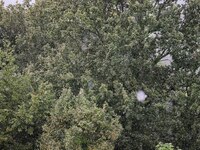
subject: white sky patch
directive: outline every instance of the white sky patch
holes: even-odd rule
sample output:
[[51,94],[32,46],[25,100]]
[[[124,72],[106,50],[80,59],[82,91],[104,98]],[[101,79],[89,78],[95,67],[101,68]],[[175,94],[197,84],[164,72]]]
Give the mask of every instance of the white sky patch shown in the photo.
[[[17,0],[2,0],[5,2],[5,6],[8,6],[10,4],[14,4],[12,5],[16,4],[16,2]],[[180,4],[185,4],[185,0],[178,0],[177,3]],[[23,0],[18,0],[18,4],[19,3],[23,3]],[[35,1],[36,0],[32,0],[31,3],[34,3]]]
[[[185,4],[185,0],[178,0],[177,3],[178,4]],[[160,0],[159,3],[162,3],[160,4],[164,3],[164,0]]]
[[195,72],[195,73],[197,76],[200,72],[200,67],[198,67]]
[[[18,3],[22,4],[24,0],[3,0],[4,2],[4,6],[7,6],[11,4],[14,5],[18,2]],[[35,3],[35,0],[31,0],[31,4]]]
[[178,0],[177,3],[178,4],[185,4],[185,0]]
[[144,102],[147,97],[147,96],[143,90],[140,90],[136,92],[136,97],[139,102]]
[[172,56],[170,54],[166,56],[161,59],[159,63],[158,61],[158,65],[161,66],[171,66],[171,64],[173,61]]

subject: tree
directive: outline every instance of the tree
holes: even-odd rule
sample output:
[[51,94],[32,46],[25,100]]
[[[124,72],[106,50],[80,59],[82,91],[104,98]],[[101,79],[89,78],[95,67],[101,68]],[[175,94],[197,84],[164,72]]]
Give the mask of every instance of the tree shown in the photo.
[[[129,9],[122,11],[116,8],[117,1],[106,1],[105,3],[101,1],[78,1],[74,2],[70,1],[66,2],[57,1],[54,3],[46,3],[45,6],[51,10],[57,9],[63,13],[58,13],[56,25],[62,32],[62,36],[53,41],[59,43],[55,48],[50,45],[45,46],[46,52],[36,64],[32,71],[43,80],[53,83],[58,98],[64,86],[71,87],[73,94],[77,95],[81,88],[88,89],[87,85],[91,80],[94,85],[93,89],[95,94],[100,97],[97,102],[98,107],[102,107],[105,101],[114,110],[116,114],[121,116],[121,123],[124,129],[116,145],[116,149],[140,149],[141,147],[147,149],[153,149],[160,140],[166,142],[171,142],[177,146],[183,147],[185,142],[178,138],[183,132],[178,132],[176,126],[181,126],[185,123],[180,123],[182,119],[178,114],[182,111],[180,109],[185,102],[177,93],[184,93],[188,91],[187,87],[185,91],[185,84],[189,80],[182,80],[193,78],[195,83],[199,80],[193,71],[197,69],[197,67],[192,71],[193,75],[187,77],[190,70],[184,69],[187,65],[183,64],[189,62],[187,59],[180,61],[183,57],[182,53],[188,52],[182,49],[183,45],[187,45],[184,39],[186,32],[194,26],[197,27],[197,24],[184,24],[181,20],[182,12],[187,12],[188,17],[195,12],[193,5],[195,1],[182,6],[173,1],[167,1],[156,3],[152,1],[139,1],[129,2]],[[138,103],[135,98],[135,92],[142,88],[148,95],[147,101],[143,104]],[[160,66],[158,63],[168,55],[172,56],[173,60],[172,64],[168,66]],[[89,77],[86,82],[81,81],[85,76]],[[191,61],[191,65],[198,66],[197,62]],[[184,132],[189,134],[191,130],[187,129]],[[195,36],[199,33],[195,31],[194,38],[196,40]],[[192,142],[187,138],[188,143]],[[187,86],[191,87],[191,83]],[[171,134],[172,130],[175,134]],[[189,7],[192,7],[191,12]],[[185,26],[188,26],[186,30]],[[55,4],[60,4],[61,6]]]
[[164,143],[159,143],[156,147],[157,150],[174,150],[174,148],[172,144],[171,143],[167,143],[163,144]]
[[56,103],[55,107],[52,111],[47,123],[43,127],[44,131],[41,138],[41,142],[40,149],[61,149],[72,150],[85,149],[102,150],[113,149],[115,140],[117,139],[121,131],[121,126],[118,121],[119,118],[111,111],[107,107],[105,104],[103,108],[98,108],[93,102],[88,100],[85,95],[83,90],[80,90],[79,96],[74,96],[70,90],[64,90],[62,95]]
[[[198,92],[200,60],[199,49],[199,0],[191,0],[181,5],[173,0],[136,0],[132,1],[126,0],[67,0],[39,0],[32,6],[28,6],[28,1],[24,4],[5,8],[1,5],[1,11],[0,38],[9,40],[14,50],[15,63],[20,67],[13,72],[21,72],[20,77],[10,82],[14,84],[17,79],[27,77],[26,83],[29,88],[18,95],[19,99],[25,95],[29,95],[18,103],[12,104],[15,106],[12,125],[12,133],[21,134],[20,138],[33,134],[23,141],[17,142],[21,144],[30,143],[27,139],[31,139],[31,148],[35,149],[38,140],[41,149],[58,148],[68,149],[68,143],[79,147],[96,148],[103,143],[107,145],[109,141],[97,142],[100,137],[92,136],[93,130],[89,130],[87,124],[77,127],[78,122],[96,123],[95,118],[101,119],[102,125],[109,124],[112,128],[112,123],[105,119],[98,118],[97,112],[117,122],[116,135],[107,149],[125,150],[134,149],[154,149],[159,142],[170,143],[183,149],[199,149],[199,119],[198,104],[199,96]],[[143,102],[137,100],[136,93],[141,90],[148,96]],[[75,123],[66,127],[60,128],[66,118]],[[102,129],[102,138],[106,131],[115,131],[108,127]],[[16,20],[17,24],[22,24],[23,31],[12,24]],[[169,65],[161,63],[167,58],[171,58]],[[87,134],[83,134],[82,128],[86,128]],[[5,123],[4,127],[10,127],[9,123]],[[16,130],[22,128],[24,134]],[[89,115],[86,119],[81,119],[85,115]],[[50,140],[55,145],[47,144]],[[64,89],[69,89],[67,93],[63,92]],[[10,91],[16,91],[21,89],[17,88]],[[11,103],[1,106],[8,107]],[[68,97],[62,99],[62,94]],[[123,130],[118,132],[121,125]],[[84,94],[80,97],[82,89]],[[50,130],[54,135],[49,135]],[[21,20],[15,18],[23,17]],[[9,30],[13,31],[11,36]],[[3,88],[6,84],[2,82]],[[57,133],[62,132],[61,136]],[[2,46],[5,52],[7,50]],[[44,130],[40,127],[44,126]]]
[[1,104],[0,109],[1,114],[0,115],[0,126],[1,130],[0,135],[0,149],[34,149],[36,146],[36,142],[42,131],[42,126],[45,122],[48,115],[54,99],[54,95],[51,90],[51,86],[47,83],[33,84],[32,85],[30,75],[26,74],[21,74],[17,73],[17,67],[14,63],[13,50],[9,46],[6,42],[4,45],[4,50],[0,49],[0,101]]

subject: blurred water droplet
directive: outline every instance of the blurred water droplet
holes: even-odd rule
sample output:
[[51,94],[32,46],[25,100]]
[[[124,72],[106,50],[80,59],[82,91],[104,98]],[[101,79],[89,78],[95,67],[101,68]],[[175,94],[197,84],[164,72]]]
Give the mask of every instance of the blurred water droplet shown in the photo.
[[136,92],[136,97],[139,102],[144,102],[147,97],[147,96],[143,90],[140,90]]

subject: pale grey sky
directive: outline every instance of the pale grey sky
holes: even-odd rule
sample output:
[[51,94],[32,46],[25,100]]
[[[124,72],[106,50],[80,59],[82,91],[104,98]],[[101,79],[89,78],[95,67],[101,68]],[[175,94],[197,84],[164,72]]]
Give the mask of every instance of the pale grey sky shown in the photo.
[[[10,4],[15,4],[17,0],[4,0],[5,4],[5,6],[9,5]],[[186,0],[178,0],[179,5],[180,4],[184,4],[184,1]],[[22,3],[24,1],[22,0],[18,0],[19,3]],[[32,0],[33,3],[35,0]]]
[[184,4],[185,2],[185,0],[178,0],[178,4]]
[[[18,3],[22,3],[24,1],[22,0],[3,0],[5,4],[5,6],[8,6],[10,4],[16,4],[16,1],[18,1]],[[32,0],[33,3],[35,0]]]

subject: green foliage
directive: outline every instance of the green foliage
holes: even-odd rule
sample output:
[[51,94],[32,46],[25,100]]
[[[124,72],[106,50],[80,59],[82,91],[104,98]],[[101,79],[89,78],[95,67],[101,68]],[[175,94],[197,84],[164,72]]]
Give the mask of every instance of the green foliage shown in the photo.
[[51,90],[51,86],[45,83],[38,84],[40,85],[34,88],[31,83],[29,74],[23,75],[16,72],[17,67],[14,64],[14,60],[11,49],[5,45],[6,49],[0,51],[0,100],[1,104],[0,109],[0,125],[1,129],[0,138],[0,149],[29,149],[35,145],[34,143],[38,137],[41,133],[42,127],[48,115],[54,99],[54,95]]
[[28,98],[28,94],[30,90],[29,83],[29,81],[27,77],[16,73],[16,67],[14,64],[14,59],[12,55],[12,51],[6,44],[5,47],[8,47],[3,51],[1,48],[0,53],[0,79],[1,77],[0,84],[0,100],[1,104],[0,109],[1,113],[0,116],[1,132],[1,136],[0,141],[1,145],[0,148],[5,148],[1,146],[5,144],[3,143],[12,143],[16,140],[12,138],[17,134],[16,132],[12,132],[12,124],[14,117],[15,119],[15,114],[18,109],[19,105],[20,105],[24,102],[26,102]]
[[[185,149],[198,150],[200,146],[199,121],[200,60],[200,51],[199,0],[190,0],[181,5],[172,0],[83,0],[37,0],[34,5],[30,5],[28,0],[23,3],[5,8],[1,1],[0,8],[0,141],[0,149],[97,149],[139,150],[144,149],[153,150],[160,141],[172,144],[158,144],[157,149],[174,149],[178,147]],[[142,89],[147,96],[144,102],[139,102],[136,97],[136,92]],[[171,62],[167,65],[164,60],[172,56]]]
[[41,142],[40,149],[56,149],[77,150],[81,149],[96,150],[94,149],[101,150],[105,150],[110,149],[110,150],[114,148],[114,143],[120,134],[121,129],[121,125],[119,123],[118,118],[113,112],[109,110],[105,104],[103,108],[98,108],[94,103],[90,101],[86,98],[83,90],[75,97],[70,90],[64,90],[61,96],[56,103],[55,108],[52,110],[51,115],[47,122],[43,127],[44,131],[41,138]]
[[156,150],[174,150],[174,146],[170,143],[164,143],[166,144],[160,143],[156,146]]

